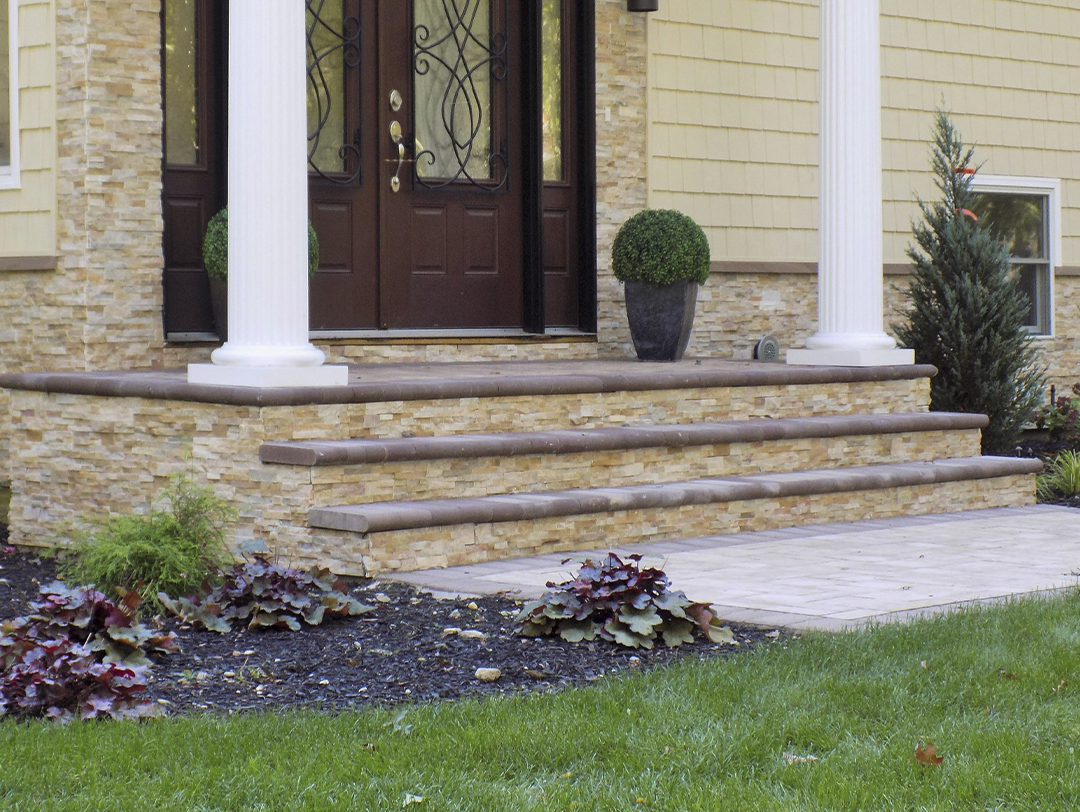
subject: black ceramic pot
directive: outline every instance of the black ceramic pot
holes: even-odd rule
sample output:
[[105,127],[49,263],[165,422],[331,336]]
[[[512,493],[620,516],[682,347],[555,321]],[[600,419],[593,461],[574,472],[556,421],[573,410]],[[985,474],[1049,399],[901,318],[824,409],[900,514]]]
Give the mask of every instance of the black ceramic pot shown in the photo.
[[643,282],[627,281],[625,285],[626,309],[633,343],[639,359],[650,361],[674,361],[682,358],[688,344],[693,323],[698,283],[691,281],[681,281],[662,287],[651,286]]
[[629,11],[649,12],[658,11],[659,0],[627,0],[627,7]]
[[228,289],[227,280],[209,276],[210,296],[211,306],[217,334],[222,342],[227,341],[228,323],[227,293]]

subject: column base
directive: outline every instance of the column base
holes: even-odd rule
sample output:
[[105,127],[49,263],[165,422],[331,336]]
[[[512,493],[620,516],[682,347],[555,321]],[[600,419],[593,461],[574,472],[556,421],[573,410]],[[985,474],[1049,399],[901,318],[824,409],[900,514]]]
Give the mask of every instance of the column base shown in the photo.
[[786,362],[792,365],[851,366],[857,367],[910,365],[915,364],[914,349],[893,348],[891,349],[792,349],[787,351]]
[[221,386],[269,388],[276,387],[332,387],[343,386],[348,383],[348,367],[341,365],[304,366],[298,367],[264,366],[229,366],[213,364],[188,364],[188,383]]

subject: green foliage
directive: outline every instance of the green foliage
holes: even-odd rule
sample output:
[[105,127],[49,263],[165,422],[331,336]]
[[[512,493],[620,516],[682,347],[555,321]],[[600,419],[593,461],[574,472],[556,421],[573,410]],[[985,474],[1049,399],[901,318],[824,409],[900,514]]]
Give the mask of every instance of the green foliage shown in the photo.
[[904,323],[893,326],[902,345],[915,349],[917,363],[934,364],[940,371],[931,381],[931,410],[987,414],[991,422],[983,434],[983,453],[1004,453],[1011,449],[1023,423],[1029,420],[1040,400],[1044,382],[1033,339],[1024,326],[1029,303],[1018,288],[1007,248],[995,239],[986,226],[974,219],[975,196],[970,187],[975,170],[971,165],[974,150],[966,148],[944,111],[938,113],[932,164],[942,201],[931,204],[918,200],[924,221],[912,225],[917,246],[907,250],[915,268],[908,292]]
[[1073,444],[1080,443],[1080,381],[1072,386],[1072,396],[1059,396],[1051,405],[1040,408],[1034,415],[1034,420],[1038,428],[1047,430],[1049,439],[1053,441],[1061,440]]
[[298,632],[301,620],[310,625],[318,625],[328,616],[357,616],[374,609],[349,596],[345,583],[333,580],[326,569],[305,572],[273,563],[260,556],[255,556],[254,561],[235,564],[227,573],[221,573],[221,583],[204,597],[195,596],[173,600],[167,595],[158,596],[163,604],[186,622],[222,633],[229,633],[234,623],[246,623],[248,628],[286,628]]
[[63,578],[74,583],[93,583],[107,592],[114,593],[119,589],[136,591],[155,612],[163,608],[157,596],[162,592],[171,596],[187,594],[200,588],[215,568],[229,560],[225,544],[225,528],[236,512],[207,488],[196,486],[186,474],[172,477],[164,495],[168,508],[152,510],[148,515],[125,515],[111,518],[61,557],[59,568]]
[[627,220],[618,231],[612,249],[612,267],[614,275],[621,281],[638,281],[659,287],[683,280],[703,283],[709,278],[710,250],[706,234],[689,216],[673,210],[644,210]]
[[617,554],[609,553],[602,562],[586,561],[574,579],[561,584],[547,583],[549,590],[541,600],[526,603],[515,620],[521,634],[528,637],[557,634],[571,643],[600,638],[629,647],[651,649],[659,636],[668,647],[692,641],[695,626],[716,643],[731,640],[730,630],[719,626],[708,604],[690,602],[683,592],[670,589],[667,575],[658,568],[640,569],[640,555],[631,555],[625,563]]
[[1080,494],[1080,452],[1073,450],[1067,449],[1060,452],[1046,462],[1046,470],[1037,476],[1037,488],[1039,496],[1046,500],[1050,500],[1063,497],[1071,497]]
[[140,599],[135,592],[126,593],[117,605],[92,586],[70,588],[59,581],[41,589],[41,601],[31,603],[31,614],[0,623],[0,716],[8,714],[20,719],[44,716],[51,719],[134,718],[157,714],[161,709],[138,696],[147,688],[148,653],[176,653],[178,649],[175,633],[160,633],[134,620]]
[[[218,211],[209,221],[203,243],[203,254],[204,264],[209,276],[221,279],[227,279],[228,273],[228,216],[226,207]],[[319,266],[320,254],[318,239],[314,229],[309,221],[308,226],[308,268],[309,278],[314,276]]]

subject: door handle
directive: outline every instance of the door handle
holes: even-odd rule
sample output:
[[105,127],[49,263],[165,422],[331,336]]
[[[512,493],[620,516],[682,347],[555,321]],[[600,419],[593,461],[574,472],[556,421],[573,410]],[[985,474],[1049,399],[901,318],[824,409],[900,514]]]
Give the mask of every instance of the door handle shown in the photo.
[[393,143],[397,146],[398,158],[398,162],[396,170],[390,181],[391,190],[395,193],[399,192],[400,188],[400,176],[405,157],[405,146],[403,142],[402,128],[398,120],[392,120],[390,126],[390,136]]

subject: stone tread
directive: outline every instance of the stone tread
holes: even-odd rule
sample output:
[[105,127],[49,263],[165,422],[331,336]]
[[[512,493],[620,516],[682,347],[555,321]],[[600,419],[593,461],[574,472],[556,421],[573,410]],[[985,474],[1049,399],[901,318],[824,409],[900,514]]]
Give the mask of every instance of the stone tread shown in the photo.
[[449,435],[432,437],[301,441],[263,443],[259,453],[261,462],[305,466],[325,466],[442,459],[594,452],[661,447],[675,447],[814,438],[934,431],[958,431],[984,428],[988,421],[984,415],[934,412],[764,419],[668,425],[603,427],[591,429]]
[[791,366],[785,364],[705,358],[689,358],[674,363],[647,363],[625,360],[590,360],[373,364],[350,366],[348,385],[337,387],[287,387],[269,388],[188,384],[185,370],[109,370],[105,371],[12,373],[0,372],[0,388],[104,397],[130,397],[249,406],[256,407],[524,396],[733,387],[836,384],[912,380],[932,377],[937,370],[931,365],[849,367]]
[[492,495],[474,498],[441,499],[417,502],[389,502],[316,508],[309,511],[308,522],[311,527],[362,533],[368,533],[467,524],[518,521],[587,514],[749,500],[905,487],[1038,473],[1043,467],[1039,460],[997,457],[971,457],[928,462],[887,464],[831,470],[813,470],[605,488]]

